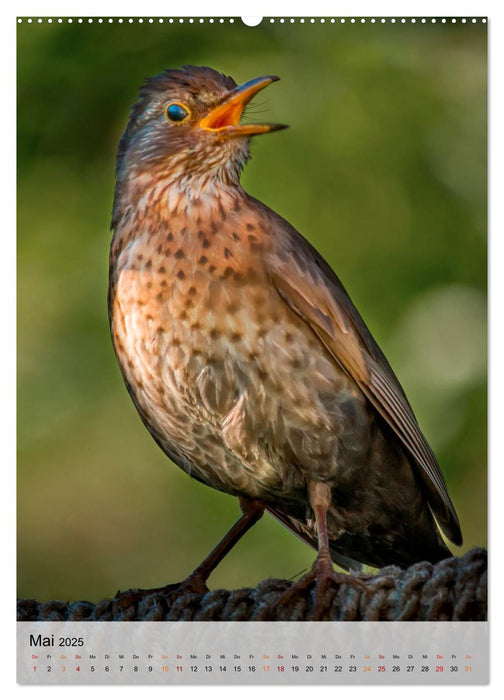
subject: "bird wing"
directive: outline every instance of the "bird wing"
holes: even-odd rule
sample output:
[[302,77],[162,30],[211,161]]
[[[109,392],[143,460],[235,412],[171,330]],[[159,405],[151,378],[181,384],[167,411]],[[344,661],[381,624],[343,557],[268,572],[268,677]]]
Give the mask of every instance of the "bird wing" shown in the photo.
[[413,460],[425,485],[429,504],[444,534],[457,545],[463,543],[459,522],[438,463],[421,430],[400,384],[337,276],[315,249],[286,221],[275,215],[276,245],[265,261],[272,281],[282,299],[314,332],[341,368],[358,386],[399,439]]

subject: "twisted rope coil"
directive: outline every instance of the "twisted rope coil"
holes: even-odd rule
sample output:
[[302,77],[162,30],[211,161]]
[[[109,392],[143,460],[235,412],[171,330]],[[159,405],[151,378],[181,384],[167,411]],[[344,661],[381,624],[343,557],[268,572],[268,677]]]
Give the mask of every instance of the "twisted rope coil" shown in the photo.
[[[323,620],[339,621],[484,621],[487,616],[487,551],[476,547],[461,558],[450,558],[433,565],[426,562],[417,563],[406,570],[393,566],[384,567],[372,578],[358,576],[365,584],[365,589],[352,583],[351,575],[348,583],[330,587],[325,593]],[[18,621],[254,621],[269,620],[304,621],[312,619],[313,605],[313,590],[299,591],[284,605],[274,606],[279,598],[294,585],[291,581],[268,579],[259,583],[255,589],[245,588],[232,591],[214,590],[204,594],[182,592],[178,595],[165,595],[159,592],[131,590],[120,593],[113,599],[105,599],[96,604],[84,601],[73,602],[53,601],[44,603],[30,599],[18,600]]]

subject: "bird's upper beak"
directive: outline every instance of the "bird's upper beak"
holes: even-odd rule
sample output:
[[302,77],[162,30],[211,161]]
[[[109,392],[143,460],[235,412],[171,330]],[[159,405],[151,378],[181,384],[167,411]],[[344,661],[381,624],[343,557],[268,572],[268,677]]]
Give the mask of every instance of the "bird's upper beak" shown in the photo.
[[280,79],[275,76],[263,76],[247,82],[237,87],[228,93],[222,102],[215,107],[200,121],[199,126],[207,131],[231,137],[238,136],[248,136],[265,133],[285,128],[287,125],[273,124],[249,124],[241,125],[240,121],[244,108],[257,93],[271,83]]

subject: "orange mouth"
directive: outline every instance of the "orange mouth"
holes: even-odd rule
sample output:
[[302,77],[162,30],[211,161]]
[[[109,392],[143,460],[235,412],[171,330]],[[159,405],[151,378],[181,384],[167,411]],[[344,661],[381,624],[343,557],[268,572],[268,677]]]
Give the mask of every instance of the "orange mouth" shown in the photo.
[[285,128],[285,125],[273,124],[253,124],[239,125],[245,107],[258,92],[273,82],[280,79],[275,76],[264,76],[250,81],[234,89],[225,100],[213,109],[200,122],[200,127],[209,132],[218,133],[228,136],[247,136],[265,133]]

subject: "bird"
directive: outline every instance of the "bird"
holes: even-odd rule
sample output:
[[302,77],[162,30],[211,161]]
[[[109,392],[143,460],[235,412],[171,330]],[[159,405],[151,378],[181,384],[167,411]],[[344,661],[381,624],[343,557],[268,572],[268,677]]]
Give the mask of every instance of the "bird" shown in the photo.
[[317,250],[281,216],[245,191],[239,178],[250,156],[251,138],[286,128],[281,124],[245,122],[244,110],[255,95],[280,78],[269,74],[238,85],[234,79],[207,66],[190,66],[166,70],[144,81],[117,150],[116,179],[112,212],[108,304],[112,341],[124,381],[143,423],[165,454],[192,478],[238,499],[242,515],[183,584],[205,592],[210,574],[235,544],[267,511],[294,534],[318,550],[311,571],[299,580],[300,587],[315,587],[315,599],[346,575],[333,570],[333,563],[350,572],[368,566],[379,568],[391,564],[403,567],[425,560],[433,563],[453,555],[441,535],[456,545],[462,545],[460,524],[437,459],[422,432],[399,381],[333,269]]

